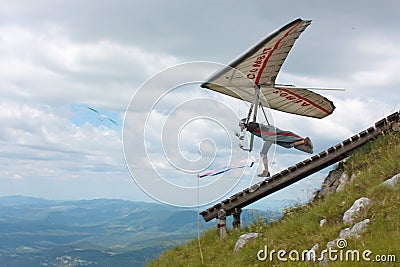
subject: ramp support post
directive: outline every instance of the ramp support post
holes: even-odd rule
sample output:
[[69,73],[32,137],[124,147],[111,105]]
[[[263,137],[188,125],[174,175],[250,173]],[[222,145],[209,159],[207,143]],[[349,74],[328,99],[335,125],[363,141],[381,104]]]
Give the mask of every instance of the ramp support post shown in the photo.
[[223,240],[225,239],[227,235],[226,220],[226,212],[224,209],[220,209],[218,212],[218,224],[217,226],[220,239]]
[[240,216],[242,212],[243,211],[239,208],[235,208],[232,214],[233,216],[233,229],[235,229],[236,230],[241,228],[241,223]]

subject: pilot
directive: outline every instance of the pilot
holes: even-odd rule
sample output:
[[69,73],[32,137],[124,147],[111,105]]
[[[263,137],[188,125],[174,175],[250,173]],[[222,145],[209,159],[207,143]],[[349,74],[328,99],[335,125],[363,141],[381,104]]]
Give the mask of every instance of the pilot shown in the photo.
[[271,125],[267,125],[260,123],[252,122],[246,123],[246,117],[239,122],[239,124],[242,134],[239,139],[244,140],[244,129],[251,133],[263,139],[264,143],[262,148],[260,152],[261,158],[263,159],[264,171],[256,176],[261,177],[270,177],[270,173],[268,170],[268,161],[267,154],[272,144],[275,144],[287,148],[295,148],[304,152],[312,154],[313,152],[313,146],[311,141],[309,137],[304,138],[294,133],[289,131],[285,131]]

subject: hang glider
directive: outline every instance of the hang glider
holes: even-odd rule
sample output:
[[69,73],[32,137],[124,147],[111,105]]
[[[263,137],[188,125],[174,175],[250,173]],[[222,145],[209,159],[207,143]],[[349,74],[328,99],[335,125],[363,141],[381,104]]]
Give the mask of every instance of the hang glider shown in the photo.
[[105,119],[106,119],[116,125],[118,125],[116,121],[108,117],[97,110],[91,107],[88,107],[88,109],[98,114],[99,116],[99,120],[102,121]]
[[[279,71],[293,45],[302,32],[310,25],[311,21],[309,20],[296,19],[273,33],[262,40],[232,62],[212,75],[201,87],[205,88],[230,96],[247,101],[255,105],[255,114],[258,105],[285,112],[298,115],[317,118],[323,118],[331,114],[335,108],[332,102],[326,98],[306,88],[300,88],[293,86],[280,85],[275,83]],[[263,97],[258,93],[261,92]]]

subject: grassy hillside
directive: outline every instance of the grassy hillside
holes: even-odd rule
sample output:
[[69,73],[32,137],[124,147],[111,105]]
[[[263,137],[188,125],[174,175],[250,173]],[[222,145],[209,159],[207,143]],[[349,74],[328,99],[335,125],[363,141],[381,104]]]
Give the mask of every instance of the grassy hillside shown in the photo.
[[[204,265],[202,264],[197,240],[193,240],[186,244],[178,246],[169,251],[163,253],[157,261],[151,262],[149,266],[295,266],[320,266],[319,263],[301,261],[301,251],[309,250],[318,242],[317,256],[325,249],[328,242],[338,238],[340,230],[348,226],[343,224],[342,219],[344,212],[351,207],[355,200],[361,197],[368,197],[372,203],[362,216],[361,220],[367,218],[371,220],[367,229],[361,234],[360,238],[347,239],[347,247],[342,250],[357,250],[363,252],[368,249],[373,253],[367,256],[372,260],[368,263],[362,259],[358,262],[354,261],[329,261],[329,266],[400,266],[400,188],[390,189],[379,185],[386,179],[400,172],[400,134],[388,134],[379,138],[354,152],[344,165],[345,171],[350,175],[354,174],[357,176],[341,192],[332,194],[321,200],[299,207],[292,207],[279,221],[271,222],[266,218],[261,218],[251,226],[240,230],[231,230],[226,240],[220,241],[214,228],[202,233],[201,243],[204,259]],[[269,251],[273,250],[300,251],[300,261],[296,262],[290,260],[287,253],[284,258],[288,258],[287,262],[278,261],[276,252],[273,260],[268,259],[264,261],[258,260],[257,253],[267,246]],[[262,236],[249,242],[237,252],[233,252],[235,243],[240,235],[249,232],[261,232]],[[397,263],[381,262],[372,261],[378,255],[395,255]],[[318,226],[321,219],[326,219],[326,224],[322,227]],[[293,258],[297,254],[292,254]]]

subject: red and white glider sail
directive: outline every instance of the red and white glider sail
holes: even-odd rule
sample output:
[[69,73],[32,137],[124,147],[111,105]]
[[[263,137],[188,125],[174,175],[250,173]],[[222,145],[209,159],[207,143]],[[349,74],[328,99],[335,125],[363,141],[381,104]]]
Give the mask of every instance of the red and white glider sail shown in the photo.
[[281,111],[310,117],[321,118],[331,114],[335,108],[332,102],[320,95],[306,89],[293,87],[280,87],[275,85],[276,78],[280,69],[295,41],[312,21],[297,19],[278,30],[262,40],[245,53],[228,65],[211,76],[202,86],[220,93],[248,101],[252,102],[254,98],[254,85],[259,85],[264,96],[260,98],[260,103],[264,106]]

